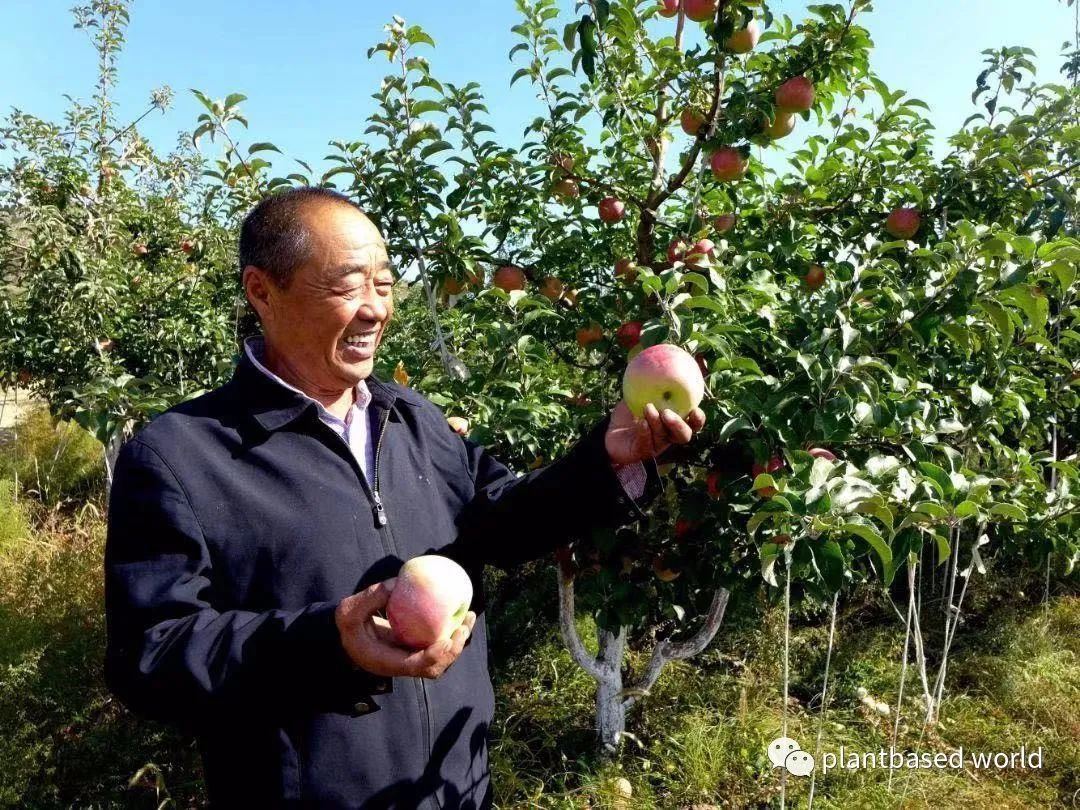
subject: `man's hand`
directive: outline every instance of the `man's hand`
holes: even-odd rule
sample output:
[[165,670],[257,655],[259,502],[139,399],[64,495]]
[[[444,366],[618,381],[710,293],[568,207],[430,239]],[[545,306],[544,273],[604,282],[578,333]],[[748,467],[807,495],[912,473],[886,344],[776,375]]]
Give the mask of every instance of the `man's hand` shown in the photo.
[[614,410],[605,437],[605,446],[612,464],[623,465],[655,458],[674,444],[686,444],[705,424],[705,413],[699,408],[693,409],[684,420],[668,408],[661,414],[652,403],[647,404],[642,419],[635,419],[624,401],[620,401]]
[[413,651],[400,647],[394,642],[388,621],[376,613],[384,609],[396,580],[392,579],[374,585],[341,601],[336,609],[335,618],[343,647],[354,664],[367,672],[384,677],[408,676],[435,679],[451,666],[461,653],[470,635],[476,619],[475,613],[468,611],[462,624],[449,639],[438,642],[423,650]]

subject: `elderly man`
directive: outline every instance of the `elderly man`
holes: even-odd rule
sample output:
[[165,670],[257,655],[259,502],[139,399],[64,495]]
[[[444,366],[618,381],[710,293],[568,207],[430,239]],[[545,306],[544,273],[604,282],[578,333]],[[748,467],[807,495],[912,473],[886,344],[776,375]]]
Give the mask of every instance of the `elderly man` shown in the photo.
[[[480,573],[485,563],[507,568],[544,555],[587,528],[634,522],[659,486],[653,458],[673,443],[687,443],[705,421],[699,409],[684,419],[652,408],[636,422],[622,403],[558,461],[520,477],[449,428],[440,410],[417,392],[372,376],[373,358],[393,311],[393,277],[382,237],[352,201],[331,191],[304,187],[265,199],[245,218],[239,243],[244,289],[261,322],[263,338],[248,339],[235,374],[225,386],[162,414],[125,446],[118,460],[111,497],[105,565],[108,630],[106,676],[111,689],[133,709],[192,731],[200,744],[209,796],[214,807],[479,808],[491,804],[486,739],[495,704],[489,675]],[[392,643],[382,611],[402,561],[433,551],[454,558],[469,570],[477,595],[464,624],[450,639],[420,651],[403,650]]]

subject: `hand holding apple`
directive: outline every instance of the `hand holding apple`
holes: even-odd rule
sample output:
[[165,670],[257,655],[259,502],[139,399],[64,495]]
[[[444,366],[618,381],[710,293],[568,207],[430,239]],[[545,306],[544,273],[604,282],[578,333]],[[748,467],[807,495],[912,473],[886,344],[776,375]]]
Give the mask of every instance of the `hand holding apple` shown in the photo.
[[476,619],[475,613],[468,611],[460,625],[449,637],[437,641],[423,649],[415,651],[403,648],[396,642],[389,621],[376,614],[387,607],[390,596],[396,585],[396,578],[370,586],[365,590],[341,600],[335,612],[335,620],[343,648],[354,665],[367,672],[380,677],[419,677],[431,679],[437,678],[451,666],[461,653],[470,635]]
[[646,407],[642,418],[635,418],[624,400],[620,401],[613,411],[605,437],[605,445],[611,464],[626,465],[654,458],[675,444],[687,444],[705,425],[705,413],[695,406],[684,419],[668,408],[661,414],[651,402]]

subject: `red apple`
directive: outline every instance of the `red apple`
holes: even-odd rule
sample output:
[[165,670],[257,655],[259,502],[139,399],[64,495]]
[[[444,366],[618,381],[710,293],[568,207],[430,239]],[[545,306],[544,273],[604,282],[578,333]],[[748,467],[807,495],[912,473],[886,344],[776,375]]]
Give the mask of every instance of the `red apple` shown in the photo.
[[552,188],[552,193],[557,197],[563,200],[567,200],[577,198],[580,193],[577,182],[569,178],[564,178],[556,183]]
[[492,280],[492,284],[508,293],[514,290],[523,290],[526,285],[526,277],[522,269],[513,265],[500,267],[495,273]]
[[748,167],[748,163],[739,150],[731,147],[723,147],[715,152],[710,159],[710,163],[713,174],[720,181],[727,182],[738,180],[745,176]]
[[669,18],[673,17],[679,12],[680,0],[660,0],[660,8],[659,12],[661,16]]
[[717,216],[713,221],[713,226],[718,233],[722,234],[732,229],[735,225],[737,221],[737,216],[732,213],[727,213]]
[[192,253],[194,249],[194,245],[192,241],[188,239],[181,240],[180,247],[181,251],[188,255]]
[[686,16],[690,19],[697,22],[705,22],[714,19],[719,4],[719,0],[684,0],[684,4]]
[[694,243],[689,249],[686,254],[685,260],[689,263],[695,263],[699,262],[703,259],[714,260],[716,255],[715,243],[710,239],[704,238]]
[[144,256],[148,254],[148,248],[146,244],[139,243],[134,246],[133,251],[136,256]]
[[829,450],[822,448],[812,448],[807,451],[813,457],[826,459],[830,461],[836,461],[837,457]]
[[801,113],[811,109],[815,99],[815,92],[813,84],[804,76],[796,76],[783,83],[775,92],[775,100],[777,109],[786,113]]
[[[783,468],[784,462],[780,456],[774,455],[769,460],[767,464],[754,463],[751,468],[751,474],[755,479],[760,475],[768,473],[771,474]],[[777,489],[770,486],[766,486],[756,491],[762,498],[770,498],[777,494]]]
[[671,344],[658,344],[645,349],[629,362],[623,378],[623,398],[634,417],[642,417],[646,405],[651,402],[660,411],[670,409],[683,419],[699,405],[704,395],[704,379],[694,357],[678,346]]
[[553,302],[557,302],[563,295],[565,287],[562,281],[556,277],[548,276],[543,279],[541,286],[541,293],[546,297]]
[[566,172],[572,172],[575,166],[575,160],[572,156],[565,153],[557,153],[552,156],[552,164]]
[[721,499],[725,496],[722,480],[721,472],[718,470],[711,470],[708,474],[706,480],[706,487],[709,497],[716,499]]
[[615,265],[614,274],[616,278],[621,278],[628,283],[632,283],[637,279],[638,272],[636,263],[632,259],[624,258],[618,260]]
[[921,216],[917,209],[906,207],[893,209],[886,220],[885,229],[890,235],[897,239],[910,239],[916,235],[921,225]]
[[760,36],[760,31],[756,20],[752,20],[746,28],[736,31],[726,40],[725,47],[733,53],[742,54],[748,53],[756,47]]
[[673,531],[673,535],[676,539],[680,539],[688,534],[699,524],[686,518],[681,517],[676,519]]
[[672,241],[667,248],[667,258],[669,262],[674,263],[677,261],[682,261],[690,248],[690,244],[684,237],[679,237]]
[[621,325],[616,333],[616,339],[625,349],[631,349],[639,344],[642,331],[642,323],[638,321],[631,321]]
[[592,322],[588,328],[579,328],[576,333],[576,339],[581,348],[586,348],[591,344],[602,340],[603,336],[602,330],[599,324]]
[[395,641],[402,646],[415,650],[425,649],[438,641],[448,639],[463,622],[472,600],[473,586],[468,574],[459,564],[448,558],[437,555],[424,555],[410,560],[401,567],[386,606],[386,615]]
[[705,115],[698,110],[691,107],[686,107],[682,112],[680,118],[681,127],[685,133],[691,136],[697,136],[705,122]]
[[449,295],[460,295],[466,288],[468,284],[453,277],[447,277],[443,282],[442,286],[444,291]]
[[623,202],[617,198],[613,197],[606,197],[599,202],[598,211],[600,219],[604,222],[609,224],[616,223],[623,219],[625,212],[625,206]]
[[454,432],[461,436],[467,435],[469,431],[469,423],[467,419],[457,416],[451,416],[447,418],[448,425]]
[[813,291],[818,289],[826,282],[826,272],[822,266],[816,264],[811,265],[804,279],[806,286]]

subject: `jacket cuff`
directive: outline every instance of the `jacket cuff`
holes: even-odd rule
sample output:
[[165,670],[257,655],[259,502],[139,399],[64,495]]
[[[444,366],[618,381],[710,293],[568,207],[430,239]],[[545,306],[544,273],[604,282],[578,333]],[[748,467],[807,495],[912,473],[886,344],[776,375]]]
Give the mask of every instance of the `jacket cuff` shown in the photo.
[[325,678],[326,696],[331,703],[330,710],[356,716],[379,710],[377,704],[370,698],[374,695],[385,694],[392,691],[392,678],[375,675],[356,666],[344,651],[335,617],[337,603],[327,603],[314,609],[309,615],[312,621],[311,649],[312,657],[302,666],[310,666],[313,672],[322,671]]
[[615,468],[613,467],[605,446],[605,435],[611,419],[608,414],[571,450],[570,455],[582,464],[581,480],[589,483],[580,494],[584,500],[582,508],[594,512],[601,509],[600,521],[614,528],[646,518],[645,508],[659,495],[663,488],[655,460],[651,459],[643,462],[646,478],[643,493],[636,499],[628,495]]

